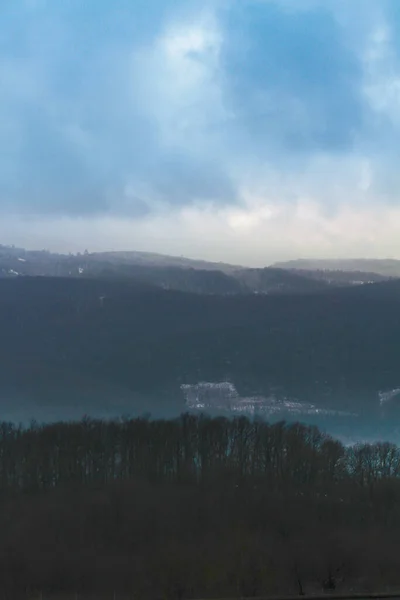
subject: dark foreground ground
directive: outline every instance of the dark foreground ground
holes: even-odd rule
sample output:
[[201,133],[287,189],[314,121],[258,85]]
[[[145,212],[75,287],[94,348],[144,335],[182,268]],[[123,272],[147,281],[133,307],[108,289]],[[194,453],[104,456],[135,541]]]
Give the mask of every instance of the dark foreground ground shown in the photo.
[[[278,597],[274,596],[258,597],[257,600],[295,600],[300,597],[306,600],[310,598],[314,600],[322,600],[326,599],[339,600],[371,600],[371,598],[377,600],[390,598],[392,600],[398,600],[400,595],[393,592],[382,592],[381,596],[374,593],[364,596],[358,593],[345,595],[331,595],[331,594],[300,596],[284,596]],[[39,594],[29,598],[29,600],[132,600],[137,597],[134,595],[125,595],[114,592],[110,594],[86,594],[84,595],[76,593],[69,594],[49,595]],[[230,599],[212,599],[215,600],[235,600],[232,598]],[[239,600],[240,596],[236,596],[237,600]]]
[[44,598],[112,598],[171,599],[255,597],[320,593],[327,590],[343,593],[394,590],[400,588],[400,449],[389,442],[346,447],[312,427],[296,424],[252,422],[244,418],[229,419],[184,415],[174,420],[133,419],[110,422],[89,420],[41,426],[34,424],[27,430],[0,423],[0,580],[4,598]]

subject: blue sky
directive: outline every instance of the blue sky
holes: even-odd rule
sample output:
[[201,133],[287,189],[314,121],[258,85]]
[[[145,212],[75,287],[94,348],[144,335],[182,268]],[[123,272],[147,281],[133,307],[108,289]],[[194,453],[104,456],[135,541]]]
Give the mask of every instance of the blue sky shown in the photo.
[[305,256],[400,256],[400,7],[397,0],[104,0],[15,0],[0,4],[0,196],[0,242],[63,250],[118,248],[140,249],[261,265],[282,258]]

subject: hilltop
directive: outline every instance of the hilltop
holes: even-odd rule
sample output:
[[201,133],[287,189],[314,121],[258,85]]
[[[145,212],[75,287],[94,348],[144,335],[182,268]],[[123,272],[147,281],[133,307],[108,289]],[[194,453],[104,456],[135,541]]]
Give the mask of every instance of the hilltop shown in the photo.
[[357,259],[299,259],[274,263],[273,267],[291,270],[304,271],[319,271],[364,273],[380,275],[384,277],[400,277],[400,260],[392,259],[370,259],[361,258]]

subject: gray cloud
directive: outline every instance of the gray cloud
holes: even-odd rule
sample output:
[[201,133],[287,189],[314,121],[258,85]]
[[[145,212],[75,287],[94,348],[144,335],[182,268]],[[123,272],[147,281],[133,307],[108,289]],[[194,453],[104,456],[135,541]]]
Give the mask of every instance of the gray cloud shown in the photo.
[[[123,0],[118,3],[71,0],[62,4],[39,0],[17,0],[4,9],[5,29],[0,41],[0,209],[3,223],[13,224],[15,235],[52,238],[51,230],[89,233],[93,224],[93,244],[105,218],[116,237],[124,219],[143,245],[149,239],[153,245],[163,238],[171,252],[177,235],[183,248],[200,247],[205,232],[218,232],[210,245],[236,249],[252,240],[254,256],[270,243],[282,253],[279,239],[286,240],[285,224],[297,221],[310,246],[323,248],[339,239],[335,227],[348,209],[359,210],[370,240],[380,238],[368,219],[377,205],[388,215],[398,202],[400,51],[398,40],[400,17],[396,0],[356,0],[351,3],[340,0],[265,0],[199,1]],[[326,233],[323,239],[304,225],[304,215]],[[270,229],[272,221],[277,232],[276,242],[260,241],[275,239]],[[119,239],[132,240],[129,227]],[[137,226],[148,233],[144,239],[137,236]],[[191,233],[185,242],[184,226]],[[169,212],[175,221],[166,221]]]
[[355,133],[362,129],[365,107],[360,88],[362,70],[359,61],[345,45],[339,26],[332,13],[320,7],[304,12],[289,11],[275,3],[244,2],[227,12],[224,27],[225,32],[222,57],[226,83],[226,97],[235,113],[247,147],[252,147],[268,156],[290,152],[345,151],[353,147]]

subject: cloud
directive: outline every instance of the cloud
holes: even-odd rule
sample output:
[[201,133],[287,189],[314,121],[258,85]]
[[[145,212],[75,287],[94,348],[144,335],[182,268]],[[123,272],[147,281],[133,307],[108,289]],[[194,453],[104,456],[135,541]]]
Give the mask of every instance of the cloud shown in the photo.
[[355,207],[345,203],[341,203],[333,215],[324,213],[319,204],[308,198],[301,199],[291,206],[248,197],[245,206],[227,206],[217,208],[213,206],[188,206],[162,212],[140,220],[101,216],[89,218],[56,217],[28,220],[9,216],[0,222],[0,235],[6,244],[22,240],[31,248],[52,248],[60,252],[77,251],[123,250],[131,248],[204,259],[226,261],[238,264],[262,267],[278,260],[300,257],[371,257],[382,258],[399,256],[395,253],[400,237],[400,207],[393,207],[383,210],[378,206]]
[[222,62],[225,75],[227,99],[246,139],[246,147],[253,146],[260,152],[266,151],[270,161],[278,149],[280,155],[293,151],[307,153],[318,150],[334,151],[351,149],[354,143],[354,137],[363,125],[364,108],[360,87],[362,72],[361,65],[343,42],[339,25],[328,10],[318,7],[305,11],[284,10],[278,3],[262,3],[245,1],[228,10],[224,24],[224,40]]
[[4,9],[4,26],[0,41],[0,236],[7,241],[68,249],[118,245],[257,264],[284,256],[367,252],[400,254],[396,240],[399,184],[398,165],[400,125],[400,17],[397,0],[174,0],[100,1],[52,3],[47,0],[16,0]]

